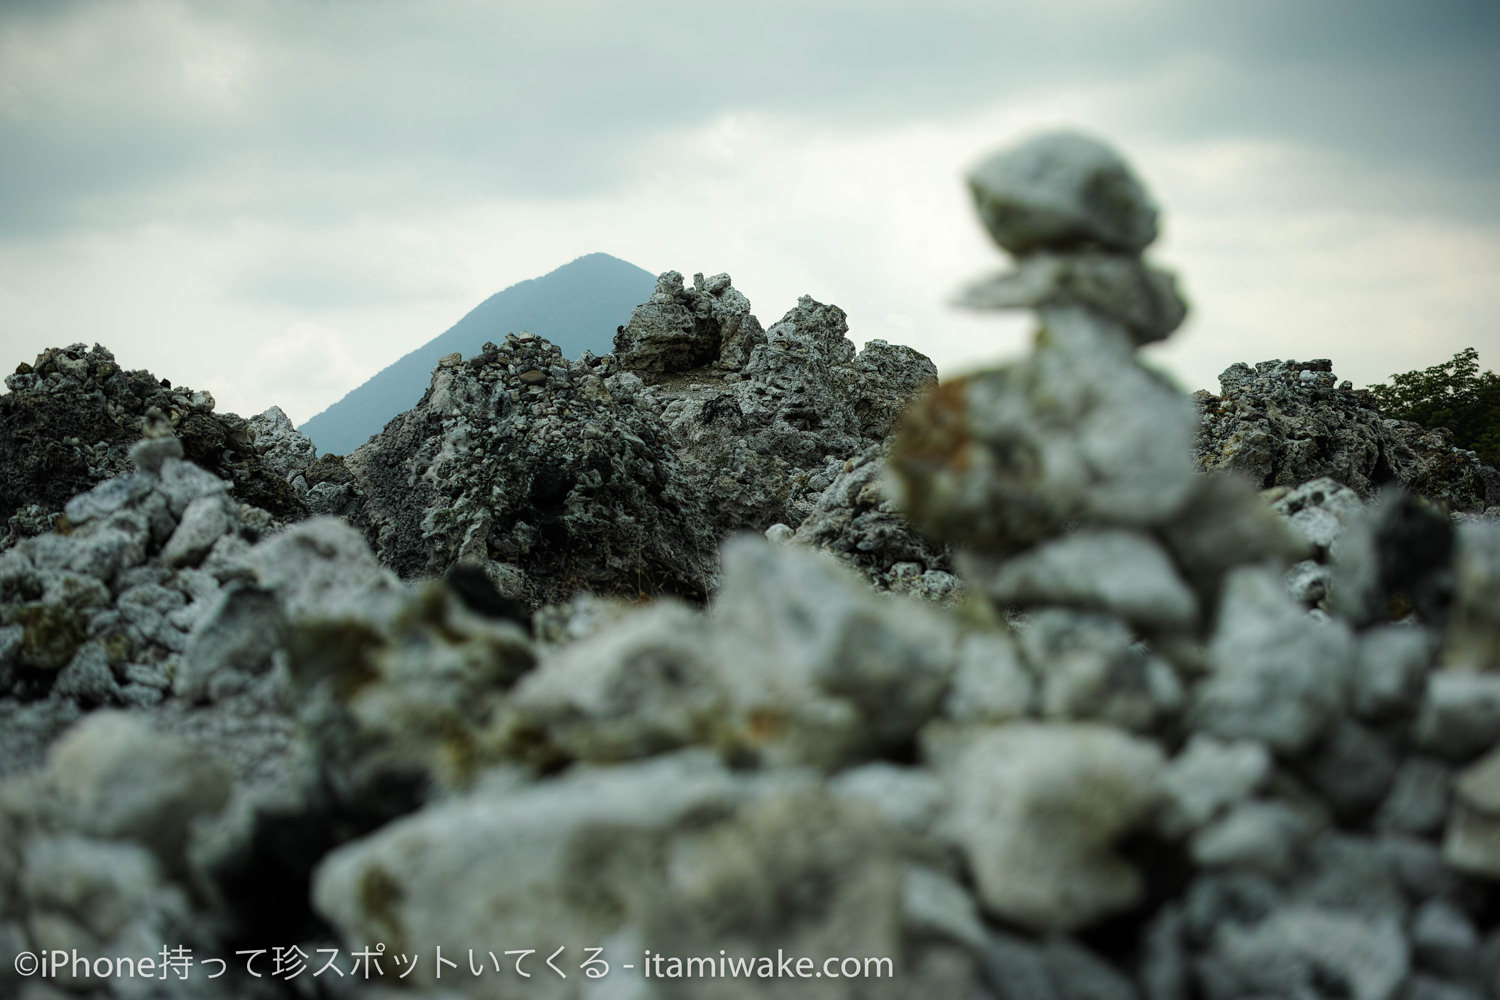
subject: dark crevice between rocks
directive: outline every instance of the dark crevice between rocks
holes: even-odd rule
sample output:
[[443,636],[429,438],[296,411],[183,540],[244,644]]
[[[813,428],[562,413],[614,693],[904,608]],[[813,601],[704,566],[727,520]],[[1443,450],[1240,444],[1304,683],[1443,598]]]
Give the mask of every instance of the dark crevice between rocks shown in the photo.
[[235,848],[203,866],[203,874],[217,897],[233,903],[232,925],[225,938],[232,951],[281,947],[292,941],[334,938],[333,930],[311,909],[312,872],[329,852],[419,808],[429,796],[424,778],[387,775],[378,787],[366,789],[357,798],[341,794],[326,781],[306,790],[300,796],[257,807]]

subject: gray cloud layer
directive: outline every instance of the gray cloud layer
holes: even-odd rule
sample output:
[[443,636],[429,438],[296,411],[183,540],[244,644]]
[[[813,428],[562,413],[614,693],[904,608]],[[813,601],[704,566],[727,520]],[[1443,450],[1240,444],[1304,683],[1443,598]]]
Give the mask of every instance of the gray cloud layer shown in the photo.
[[1154,3],[765,3],[735,5],[372,3],[172,5],[42,3],[5,10],[9,110],[0,135],[8,152],[0,164],[0,224],[10,233],[171,218],[173,192],[215,178],[225,187],[197,193],[194,210],[330,218],[378,207],[382,195],[458,200],[478,192],[561,198],[618,189],[650,168],[650,138],[731,110],[804,116],[836,130],[878,127],[1043,92],[1058,85],[1138,79],[1182,64],[1196,69],[1194,82],[1137,110],[1142,122],[1167,137],[1272,136],[1432,172],[1458,184],[1488,184],[1500,170],[1493,96],[1500,91],[1500,7],[1492,3],[1269,2],[1252,4]]
[[[1500,227],[1500,126],[1492,103],[1500,88],[1500,4],[1335,0],[1210,4],[1188,0],[1075,0],[1071,3],[848,0],[722,4],[395,2],[388,0],[212,4],[145,0],[129,3],[8,3],[0,12],[0,249],[30,260],[43,293],[54,270],[77,264],[79,240],[127,240],[158,230],[174,234],[174,254],[226,239],[239,249],[201,296],[204,307],[263,308],[276,321],[418,301],[458,303],[473,291],[431,261],[339,257],[327,250],[377,219],[435,228],[486,202],[567,212],[673,184],[677,173],[702,162],[670,153],[674,144],[733,115],[779,123],[791,134],[856,141],[930,123],[954,127],[997,107],[1045,106],[1072,90],[1121,94],[1106,129],[1169,148],[1257,142],[1298,150],[1319,171],[1284,170],[1271,193],[1280,212],[1347,210]],[[23,354],[54,334],[37,291],[12,280],[0,286],[6,351]],[[1177,211],[1206,213],[1241,196],[1230,190],[1184,195]],[[858,297],[859,278],[831,258],[825,268]],[[539,258],[532,269],[494,277],[494,288],[563,262]],[[882,165],[852,161],[835,166],[860,181]],[[90,295],[87,270],[71,275],[78,295]],[[534,234],[510,230],[492,238],[528,241]],[[189,336],[167,323],[159,337]],[[640,264],[695,267],[695,260]]]

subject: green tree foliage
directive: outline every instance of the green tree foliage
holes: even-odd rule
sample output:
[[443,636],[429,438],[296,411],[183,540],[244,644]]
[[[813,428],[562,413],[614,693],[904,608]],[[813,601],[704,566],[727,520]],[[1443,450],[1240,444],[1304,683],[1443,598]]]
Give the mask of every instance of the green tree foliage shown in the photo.
[[1500,377],[1490,371],[1480,372],[1477,349],[1470,347],[1454,355],[1451,360],[1425,369],[1392,375],[1390,384],[1374,385],[1369,388],[1386,415],[1417,422],[1429,428],[1445,427],[1453,431],[1455,443],[1478,453],[1483,462],[1500,468]]

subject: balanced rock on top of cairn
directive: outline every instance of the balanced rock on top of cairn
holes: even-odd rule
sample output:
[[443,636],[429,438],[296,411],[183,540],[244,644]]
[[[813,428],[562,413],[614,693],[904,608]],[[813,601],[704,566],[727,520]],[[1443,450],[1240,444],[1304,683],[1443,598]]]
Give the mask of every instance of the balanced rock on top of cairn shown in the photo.
[[1096,246],[1123,253],[1139,253],[1157,237],[1157,212],[1154,204],[1123,158],[1106,144],[1080,133],[1060,130],[988,158],[968,175],[978,214],[997,244],[1018,257],[1035,251],[1085,249]]
[[[1274,552],[1290,553],[1284,534],[1255,510],[1253,491],[1240,482],[1196,476],[1191,455],[1197,420],[1190,400],[1160,375],[1137,363],[1134,349],[1170,335],[1187,314],[1172,275],[1145,262],[1139,252],[1156,234],[1156,209],[1121,157],[1102,144],[1072,132],[1045,134],[982,163],[969,177],[978,211],[996,242],[1016,255],[1013,268],[969,285],[958,303],[978,309],[1036,308],[1040,320],[1035,351],[1016,362],[948,382],[912,408],[891,459],[898,494],[916,526],[973,554],[1013,556],[1082,523],[1103,529],[1158,533],[1202,602],[1217,599],[1217,580],[1228,567]],[[1139,549],[1132,541],[1113,538],[1114,548]]]
[[978,309],[1042,307],[1072,304],[1086,306],[1123,326],[1137,345],[1164,339],[1179,326],[1187,314],[1172,274],[1146,264],[1139,255],[1157,236],[1156,206],[1122,158],[1106,145],[1075,132],[1052,133],[984,161],[968,177],[978,213],[997,244],[1017,257],[1016,269],[974,283],[962,292],[959,303]]
[[[917,528],[952,546],[971,593],[999,610],[1021,608],[1031,613],[996,638],[1010,644],[1037,681],[1036,726],[967,726],[928,739],[926,751],[971,808],[955,826],[987,913],[1035,931],[1071,930],[1135,906],[1144,895],[1145,879],[1114,847],[1152,813],[1164,756],[1152,735],[1189,717],[1214,734],[1298,745],[1319,735],[1327,712],[1263,713],[1271,732],[1256,731],[1258,682],[1282,663],[1257,643],[1277,630],[1220,636],[1221,600],[1255,588],[1230,572],[1246,564],[1275,591],[1274,569],[1295,553],[1295,544],[1243,480],[1196,473],[1191,455],[1197,419],[1190,399],[1135,359],[1137,346],[1166,337],[1187,312],[1171,275],[1146,263],[1139,253],[1156,235],[1156,209],[1118,154],[1074,132],[1039,136],[980,165],[969,177],[979,214],[998,244],[1016,255],[1015,268],[967,287],[959,301],[976,309],[1035,307],[1040,321],[1035,350],[1019,360],[939,385],[908,409],[890,461],[899,500]],[[1284,610],[1293,620],[1280,625],[1298,657],[1321,642],[1289,602],[1253,616]],[[1055,804],[1036,807],[1057,822],[1009,822],[1006,810],[1026,794]],[[1045,878],[1035,859],[1063,856],[1082,879]],[[1220,657],[1236,664],[1208,684],[1194,681]],[[972,776],[987,775],[995,797],[976,795]]]
[[975,284],[963,293],[961,303],[981,308],[1037,307],[1041,321],[1036,352],[1012,364],[947,382],[912,411],[891,460],[908,513],[921,529],[970,550],[1008,555],[1061,532],[1074,521],[1140,529],[1166,523],[1186,506],[1195,480],[1190,451],[1197,423],[1191,402],[1131,357],[1136,344],[1169,333],[1186,312],[1168,274],[1150,269],[1133,249],[1154,235],[1154,208],[1117,156],[1092,140],[1064,133],[1046,135],[988,161],[970,176],[976,202],[997,243],[1020,252],[1015,269]]

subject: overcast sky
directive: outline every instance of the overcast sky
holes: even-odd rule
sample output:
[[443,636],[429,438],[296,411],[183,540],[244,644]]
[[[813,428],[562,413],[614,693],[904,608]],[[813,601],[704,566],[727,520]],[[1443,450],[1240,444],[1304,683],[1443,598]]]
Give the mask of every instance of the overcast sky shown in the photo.
[[1124,151],[1163,207],[1164,237],[1152,254],[1177,271],[1194,307],[1188,327],[1151,355],[1192,390],[1238,359],[1333,357],[1338,373],[1362,385],[1476,345],[1487,368],[1500,367],[1500,2],[1076,0],[794,0],[733,4],[332,0],[207,2],[3,2],[0,17],[0,360],[7,369],[49,345],[102,342],[124,363],[214,393],[222,408],[250,414],[277,403],[299,422],[454,322],[490,293],[596,250],[657,270],[729,272],[768,326],[805,293],[847,309],[853,338],[911,343],[952,374],[1019,350],[1025,321],[961,315],[943,304],[960,283],[1002,262],[975,221],[960,178],[981,155],[1043,126],[1071,125],[1097,132]]

